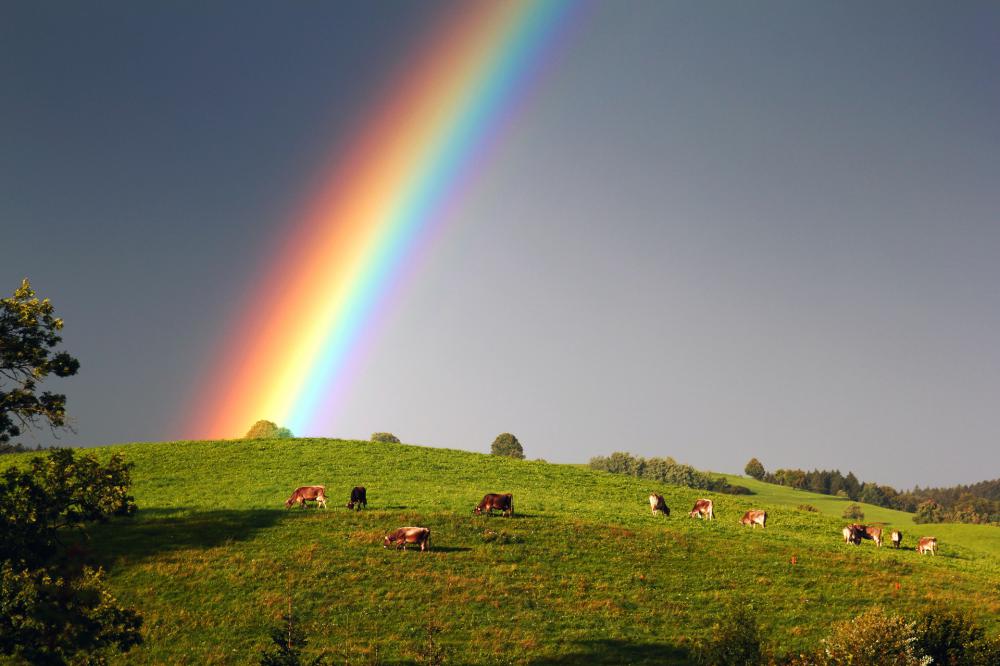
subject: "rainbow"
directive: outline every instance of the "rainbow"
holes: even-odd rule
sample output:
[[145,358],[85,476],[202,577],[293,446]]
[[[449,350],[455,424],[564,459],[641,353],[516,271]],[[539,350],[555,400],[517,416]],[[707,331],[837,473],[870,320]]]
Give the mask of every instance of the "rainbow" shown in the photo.
[[453,207],[478,166],[511,117],[575,12],[572,0],[479,0],[453,4],[451,16],[435,29],[362,124],[346,151],[341,150],[300,218],[293,222],[275,262],[252,292],[252,299],[226,330],[225,340],[196,396],[191,436],[216,438],[241,436],[257,419],[270,419],[300,435],[331,434],[316,431],[331,426],[330,416],[362,359],[402,277]]

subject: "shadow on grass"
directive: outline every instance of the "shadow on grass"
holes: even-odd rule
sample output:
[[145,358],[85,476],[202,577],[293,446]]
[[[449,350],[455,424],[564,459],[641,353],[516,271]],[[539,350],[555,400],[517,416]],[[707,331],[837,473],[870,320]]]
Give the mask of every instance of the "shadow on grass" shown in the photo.
[[527,662],[528,666],[585,664],[593,666],[628,664],[671,664],[684,665],[692,663],[692,656],[688,650],[674,645],[661,643],[637,643],[612,639],[589,640],[574,643],[580,649],[567,655],[541,657]]
[[250,539],[259,531],[272,527],[286,516],[284,509],[221,510],[213,511],[192,511],[185,509],[143,509],[132,519],[95,526],[90,530],[91,539],[88,544],[98,560],[107,565],[122,561],[140,560],[170,551],[195,548],[210,549],[230,542]]
[[434,553],[435,552],[449,553],[460,552],[466,552],[473,550],[469,547],[445,546],[440,546],[434,545],[432,549]]

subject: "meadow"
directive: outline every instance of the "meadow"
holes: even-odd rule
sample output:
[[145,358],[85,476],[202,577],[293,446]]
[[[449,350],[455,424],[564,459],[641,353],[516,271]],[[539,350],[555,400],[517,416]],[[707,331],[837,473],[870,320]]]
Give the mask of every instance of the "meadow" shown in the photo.
[[[546,664],[688,663],[693,643],[709,635],[722,610],[737,600],[752,602],[769,639],[781,653],[811,649],[835,621],[852,617],[874,603],[905,614],[942,604],[971,610],[991,634],[1000,631],[1000,528],[974,525],[914,525],[910,514],[863,505],[867,519],[903,529],[905,550],[844,545],[841,536],[843,500],[735,477],[730,481],[752,488],[751,496],[720,495],[567,465],[509,459],[461,451],[358,441],[297,439],[140,443],[94,449],[101,458],[118,451],[135,464],[133,476],[138,515],[91,529],[90,556],[108,568],[114,594],[143,613],[145,643],[113,663],[160,664],[255,664],[270,632],[290,606],[310,639],[309,655],[325,650],[335,663],[412,663],[429,654],[431,637],[446,649],[449,663]],[[382,536],[401,525],[422,525],[432,529],[432,552],[383,550]],[[331,496],[329,509],[286,510],[283,503],[294,486],[323,483]],[[474,516],[471,511],[485,492],[513,492],[516,512],[513,518]],[[716,522],[689,519],[686,512],[701,495],[715,500]],[[767,530],[739,526],[738,518],[750,507],[769,511]],[[942,546],[938,557],[919,556],[912,548],[921,534],[937,535]],[[357,513],[344,508],[354,484],[368,487],[368,509]],[[650,515],[648,492],[663,493],[672,512],[669,518]],[[30,458],[30,454],[4,456],[0,468]],[[798,510],[799,504],[812,504],[818,512]]]

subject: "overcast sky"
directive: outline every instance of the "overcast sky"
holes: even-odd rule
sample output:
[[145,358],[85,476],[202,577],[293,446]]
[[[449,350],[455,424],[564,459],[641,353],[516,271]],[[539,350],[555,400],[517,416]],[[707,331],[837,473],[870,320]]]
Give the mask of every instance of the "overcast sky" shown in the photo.
[[[601,2],[587,10],[536,89],[387,318],[329,436],[366,438],[373,431],[393,431],[406,442],[484,451],[498,432],[515,432],[530,457],[575,463],[617,450],[666,456],[716,471],[740,471],[751,455],[774,467],[836,468],[897,486],[951,484],[1000,477],[1000,6],[995,3],[740,2]],[[0,14],[0,289],[7,296],[26,275],[66,320],[65,347],[82,361],[79,376],[59,383],[77,428],[59,441],[83,445],[180,438],[190,432],[182,411],[212,365],[212,349],[246,290],[270,264],[276,242],[332,151],[370,107],[374,93],[449,6],[422,2],[3,3]],[[46,430],[24,442],[53,443]]]

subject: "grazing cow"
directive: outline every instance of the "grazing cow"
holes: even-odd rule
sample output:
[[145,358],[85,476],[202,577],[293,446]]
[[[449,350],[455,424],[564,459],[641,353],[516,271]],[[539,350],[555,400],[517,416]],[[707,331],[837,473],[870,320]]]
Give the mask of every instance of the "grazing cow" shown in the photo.
[[665,516],[670,516],[670,509],[666,504],[663,496],[652,492],[649,496],[649,502],[653,516],[659,511]]
[[402,527],[385,536],[384,541],[384,548],[387,548],[391,545],[395,545],[396,549],[406,549],[406,545],[411,543],[419,545],[421,551],[427,550],[431,549],[430,532],[429,528],[421,527]]
[[848,525],[843,528],[842,532],[844,539],[845,544],[852,544],[856,545],[860,544],[861,536],[856,536],[856,532],[852,525]]
[[918,541],[916,548],[917,552],[921,554],[927,554],[928,552],[934,556],[936,555],[937,547],[937,539],[934,537],[921,537]]
[[767,515],[766,511],[758,510],[748,510],[743,516],[740,521],[741,525],[751,525],[753,530],[758,524],[764,529],[766,526]]
[[367,509],[366,491],[366,487],[354,487],[351,492],[351,498],[346,507],[353,510],[356,506],[356,511],[360,511],[363,505]]
[[893,547],[897,549],[901,546],[901,542],[903,537],[902,531],[894,530],[891,533],[891,542]]
[[693,518],[696,517],[710,520],[714,520],[714,510],[712,500],[708,499],[698,499],[693,508],[689,513],[689,517]]
[[307,501],[316,501],[318,506],[326,508],[325,486],[304,486],[296,489],[285,503],[287,509],[297,503],[304,509]]
[[497,494],[491,493],[485,495],[473,512],[477,515],[484,513],[491,516],[493,510],[497,510],[506,516],[513,516],[513,501],[512,494]]
[[883,543],[883,530],[881,527],[873,526],[864,527],[865,534],[861,537],[873,540],[876,546],[880,548]]

